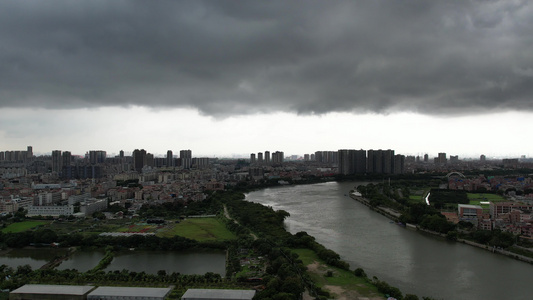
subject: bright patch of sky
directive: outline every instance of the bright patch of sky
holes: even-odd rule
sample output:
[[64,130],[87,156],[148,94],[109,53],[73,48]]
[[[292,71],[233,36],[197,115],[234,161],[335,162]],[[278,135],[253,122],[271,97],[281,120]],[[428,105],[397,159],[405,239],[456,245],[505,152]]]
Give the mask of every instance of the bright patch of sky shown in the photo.
[[530,157],[533,153],[533,141],[527,138],[527,129],[533,126],[533,114],[513,112],[475,116],[449,117],[436,117],[411,113],[383,114],[330,113],[322,115],[296,115],[288,113],[261,114],[237,116],[220,119],[202,115],[191,109],[174,109],[154,110],[141,107],[109,107],[96,109],[55,110],[35,109],[3,109],[4,116],[0,121],[0,137],[4,150],[24,150],[28,145],[32,145],[35,153],[48,153],[56,149],[82,155],[90,150],[106,150],[110,156],[124,150],[127,154],[138,148],[162,156],[170,149],[176,154],[183,149],[192,149],[194,156],[223,157],[241,156],[246,157],[251,153],[270,151],[282,151],[287,155],[301,155],[317,151],[345,149],[394,149],[397,154],[437,156],[438,152],[445,152],[449,155],[478,158],[482,154],[492,157],[517,157],[524,155]]

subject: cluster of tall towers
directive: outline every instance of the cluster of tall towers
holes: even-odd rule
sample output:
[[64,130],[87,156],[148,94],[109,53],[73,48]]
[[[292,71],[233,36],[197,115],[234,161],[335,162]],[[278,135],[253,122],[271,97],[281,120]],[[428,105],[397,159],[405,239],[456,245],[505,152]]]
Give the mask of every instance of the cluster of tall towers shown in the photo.
[[358,174],[400,174],[404,173],[405,155],[395,155],[394,150],[359,150],[343,149],[338,151],[339,167],[339,174],[347,175]]
[[[64,167],[68,167],[72,165],[73,159],[71,152],[70,151],[52,150],[52,172],[62,173]],[[90,165],[95,165],[100,164],[105,162],[107,156],[106,151],[98,150],[92,150],[85,154],[86,162]]]
[[179,158],[174,158],[172,150],[168,150],[163,162],[155,162],[160,158],[154,158],[154,155],[150,153],[143,149],[135,149],[132,154],[133,158],[133,167],[135,171],[140,172],[146,166],[152,167],[161,165],[165,165],[167,167],[180,167],[184,169],[190,169],[195,162],[200,167],[208,164],[208,158],[195,158],[193,159],[191,150],[180,150],[179,154]]
[[33,157],[33,150],[32,146],[28,146],[26,151],[22,150],[8,151],[0,151],[0,161],[13,162],[23,162],[27,161]]
[[283,163],[284,159],[284,153],[280,151],[276,151],[271,154],[270,151],[264,151],[264,157],[262,152],[257,153],[257,157],[253,152],[250,156],[250,163],[253,164],[269,164],[278,165]]

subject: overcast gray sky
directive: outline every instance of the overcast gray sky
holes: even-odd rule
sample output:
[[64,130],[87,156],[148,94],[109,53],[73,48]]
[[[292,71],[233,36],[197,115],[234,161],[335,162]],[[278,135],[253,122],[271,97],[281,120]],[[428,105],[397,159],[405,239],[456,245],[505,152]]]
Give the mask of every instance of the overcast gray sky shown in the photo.
[[[483,131],[505,128],[508,146],[491,150],[498,154],[533,153],[532,144],[523,137],[533,115],[533,3],[529,1],[216,1],[0,1],[0,115],[0,144],[5,151],[31,144],[43,151],[77,149],[81,133],[91,128],[102,133],[91,138],[84,133],[87,151],[97,145],[112,152],[133,147],[163,153],[169,148],[211,147],[197,150],[208,155],[261,151],[278,140],[277,150],[290,149],[297,154],[340,148],[394,148],[411,153],[438,151],[429,147],[445,140],[440,150],[474,156],[484,152],[482,141],[492,139],[493,135]],[[208,136],[215,128],[237,136],[244,126],[254,129],[252,136],[240,138],[232,153],[212,138],[194,143],[190,136]],[[312,127],[330,127],[357,141],[336,142],[342,135],[327,143],[291,143],[295,134],[305,139],[319,139]],[[121,123],[132,121],[130,130],[150,129],[150,133],[136,135],[135,147],[130,138],[109,135],[122,127]],[[443,131],[458,130],[457,124],[466,127],[477,126],[477,131],[468,131],[472,145],[465,145]],[[411,146],[401,145],[382,127],[383,121],[411,138]],[[287,126],[270,140],[257,140],[258,133],[264,133],[277,121]],[[155,132],[165,132],[170,127],[176,141],[156,140],[145,146],[143,141],[152,139]],[[425,135],[425,144],[415,134],[422,126],[443,132]],[[294,131],[304,120],[313,120],[307,129]],[[230,120],[240,120],[240,127],[230,133]],[[353,135],[353,131],[370,130],[369,136]],[[339,114],[351,120],[338,125]],[[515,135],[516,126],[525,128]],[[372,142],[379,135],[381,142]]]

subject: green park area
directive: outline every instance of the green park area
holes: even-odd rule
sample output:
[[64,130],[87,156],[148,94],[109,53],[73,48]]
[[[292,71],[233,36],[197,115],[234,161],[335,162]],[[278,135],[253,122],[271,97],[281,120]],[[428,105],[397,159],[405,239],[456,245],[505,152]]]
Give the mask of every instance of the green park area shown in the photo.
[[371,299],[378,299],[381,294],[373,284],[369,283],[369,279],[363,276],[359,277],[354,275],[354,272],[327,265],[324,261],[320,259],[314,251],[309,249],[294,249],[291,251],[299,255],[298,259],[302,260],[304,266],[306,266],[308,273],[315,284],[324,290],[328,291],[331,295],[335,295],[334,299],[356,299],[364,297]]
[[33,220],[29,221],[19,222],[13,223],[2,229],[3,234],[4,233],[16,233],[21,232],[32,229],[39,226],[45,225],[51,223],[48,221],[40,221]]
[[229,240],[236,239],[236,236],[228,230],[223,222],[216,218],[188,218],[190,219],[183,220],[178,223],[174,223],[165,227],[157,232],[157,236],[162,237],[171,237],[176,235],[199,241]]

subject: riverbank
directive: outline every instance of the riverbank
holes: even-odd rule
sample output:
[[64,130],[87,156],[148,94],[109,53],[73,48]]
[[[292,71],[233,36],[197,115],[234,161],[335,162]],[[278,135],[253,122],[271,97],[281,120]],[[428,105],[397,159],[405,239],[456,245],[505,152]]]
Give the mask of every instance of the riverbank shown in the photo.
[[[533,258],[517,254],[500,248],[492,247],[488,245],[480,244],[469,240],[463,239],[457,239],[456,242],[457,242],[472,246],[489,251],[495,253],[503,255],[531,264],[533,264]],[[353,193],[350,193],[350,197],[355,200],[363,204],[371,209],[392,220],[398,223],[398,218],[400,217],[401,213],[385,207],[374,207],[369,204],[369,200],[361,196],[357,195]],[[421,228],[419,226],[412,224],[406,224],[406,228],[410,228],[419,231],[444,238],[446,238],[446,235],[441,233]]]

